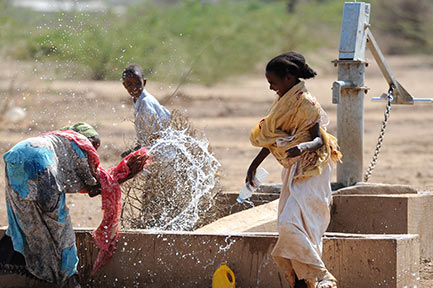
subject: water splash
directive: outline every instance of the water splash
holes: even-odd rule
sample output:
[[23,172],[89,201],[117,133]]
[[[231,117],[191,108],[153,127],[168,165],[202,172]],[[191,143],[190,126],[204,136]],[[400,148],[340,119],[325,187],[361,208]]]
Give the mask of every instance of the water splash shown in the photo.
[[222,244],[219,248],[219,249],[218,253],[223,252],[224,252],[228,251],[231,247],[236,241],[236,239],[229,239],[233,236],[231,235],[227,235],[229,236],[226,236],[225,240],[224,240],[226,244],[226,246],[222,246]]
[[[212,207],[217,179],[217,172],[221,165],[210,151],[208,139],[201,137],[194,137],[187,129],[179,130],[175,129],[170,126],[161,132],[158,138],[152,144],[149,151],[152,156],[152,163],[149,167],[150,172],[145,172],[147,180],[140,181],[140,188],[135,190],[141,190],[142,196],[148,202],[142,203],[141,208],[146,209],[146,213],[142,211],[140,219],[148,222],[138,228],[143,228],[151,230],[185,231],[193,229],[200,217]],[[147,205],[158,205],[157,213],[152,215],[155,219],[148,221],[149,215],[153,213],[148,207],[143,207]],[[153,187],[153,191],[148,190]]]
[[[150,149],[150,153],[166,160],[167,165],[167,169],[172,168],[174,173],[181,171],[185,171],[186,177],[181,177],[181,181],[177,181],[175,189],[178,192],[190,197],[190,201],[183,211],[159,228],[166,230],[187,230],[193,227],[199,218],[199,204],[201,199],[205,196],[210,199],[212,189],[215,188],[217,171],[221,165],[209,150],[209,142],[205,139],[197,139],[188,134],[186,129],[182,130],[176,130],[171,127],[169,127],[161,133],[162,135]],[[211,207],[212,203],[210,201],[207,210]],[[184,162],[185,158],[189,161]]]

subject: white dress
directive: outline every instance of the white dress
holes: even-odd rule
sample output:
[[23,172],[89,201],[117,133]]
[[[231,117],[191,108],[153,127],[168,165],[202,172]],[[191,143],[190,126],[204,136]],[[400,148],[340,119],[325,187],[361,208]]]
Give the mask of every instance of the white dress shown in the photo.
[[329,274],[321,258],[322,252],[322,236],[325,232],[328,226],[330,219],[330,206],[332,197],[330,183],[332,172],[331,164],[329,162],[321,174],[311,177],[300,183],[293,183],[293,178],[296,167],[296,163],[290,168],[283,168],[282,175],[283,184],[279,201],[278,214],[278,224],[279,238],[272,254],[277,264],[283,271],[288,272],[293,269],[296,273],[299,279],[303,279],[311,281],[316,281],[322,279]]

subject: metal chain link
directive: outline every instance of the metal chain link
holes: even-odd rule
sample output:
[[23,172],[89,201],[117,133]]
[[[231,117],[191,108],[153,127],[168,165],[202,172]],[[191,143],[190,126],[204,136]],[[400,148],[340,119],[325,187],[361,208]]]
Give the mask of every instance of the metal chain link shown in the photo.
[[379,155],[383,139],[384,139],[385,132],[388,120],[390,115],[391,105],[392,99],[393,101],[394,85],[392,84],[391,83],[387,94],[387,102],[384,114],[384,120],[382,121],[382,125],[381,130],[379,134],[378,140],[372,159],[368,168],[365,174],[364,179],[365,182],[369,182],[368,181],[376,165],[377,160]]

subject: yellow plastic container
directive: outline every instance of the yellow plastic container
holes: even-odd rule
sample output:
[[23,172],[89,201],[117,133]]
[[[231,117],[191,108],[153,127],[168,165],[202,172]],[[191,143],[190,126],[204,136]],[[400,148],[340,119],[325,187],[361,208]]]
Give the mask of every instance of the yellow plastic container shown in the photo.
[[227,266],[226,262],[222,262],[221,265],[215,272],[212,279],[212,288],[235,288],[235,278],[234,274],[231,269]]

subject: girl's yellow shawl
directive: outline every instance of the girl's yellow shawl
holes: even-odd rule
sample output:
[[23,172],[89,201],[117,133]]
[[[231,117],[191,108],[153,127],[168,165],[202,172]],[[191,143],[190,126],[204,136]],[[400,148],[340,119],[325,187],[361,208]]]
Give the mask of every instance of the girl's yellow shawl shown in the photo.
[[273,103],[267,116],[259,121],[251,130],[250,141],[255,146],[268,148],[282,166],[289,168],[296,162],[298,163],[297,170],[294,177],[294,182],[301,182],[311,176],[320,174],[325,166],[330,160],[333,162],[340,161],[342,155],[338,150],[337,139],[326,131],[323,127],[320,128],[324,145],[316,151],[307,151],[297,157],[289,158],[287,156],[286,150],[298,144],[312,140],[309,129],[320,121],[322,109],[317,101],[306,89],[302,80]]

